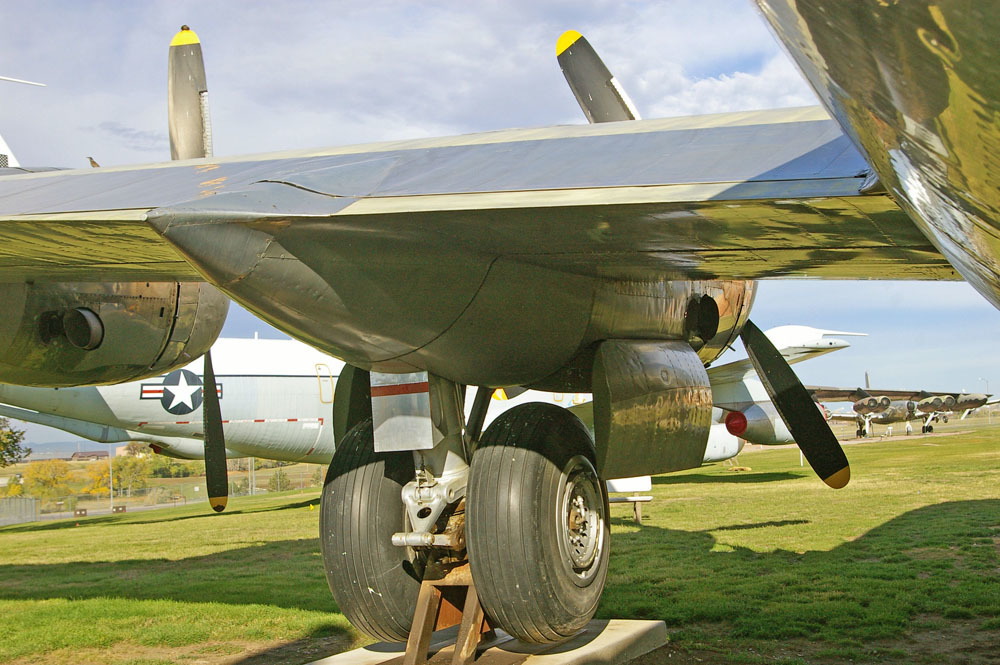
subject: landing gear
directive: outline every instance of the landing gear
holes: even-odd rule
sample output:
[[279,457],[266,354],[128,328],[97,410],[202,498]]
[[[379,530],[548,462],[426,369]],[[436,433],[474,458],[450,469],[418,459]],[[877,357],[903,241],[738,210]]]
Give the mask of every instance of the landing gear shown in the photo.
[[394,546],[391,541],[393,533],[407,529],[406,509],[400,499],[402,488],[415,476],[413,456],[410,452],[374,453],[372,419],[368,418],[351,429],[338,445],[327,473],[322,494],[320,516],[320,544],[328,582],[337,604],[352,625],[373,638],[390,641],[406,641],[411,626],[427,555],[425,550]]
[[[467,553],[471,577],[490,624],[528,642],[547,643],[569,637],[583,627],[595,613],[607,575],[610,536],[606,487],[595,470],[596,455],[590,433],[573,413],[555,405],[531,403],[506,411],[487,429],[471,455],[471,467],[464,467],[471,447],[462,434],[461,423],[433,421],[443,436],[432,449],[374,452],[372,419],[359,423],[339,442],[323,488],[321,511],[321,548],[329,585],[341,611],[355,627],[375,639],[405,642],[412,628],[421,584],[430,560],[460,566]],[[431,376],[431,403],[455,405],[452,387]],[[473,440],[479,427],[474,415],[468,426]],[[486,390],[481,410],[484,414],[490,392]]]
[[484,608],[493,624],[524,641],[538,643],[551,642],[573,635],[593,616],[605,583],[609,550],[608,500],[605,486],[596,473],[594,448],[588,431],[572,413],[554,405],[531,403],[506,411],[487,429],[472,459],[467,498],[467,544],[472,573]]
[[933,426],[931,425],[924,425],[926,426],[922,426],[922,433],[932,433],[933,431]]

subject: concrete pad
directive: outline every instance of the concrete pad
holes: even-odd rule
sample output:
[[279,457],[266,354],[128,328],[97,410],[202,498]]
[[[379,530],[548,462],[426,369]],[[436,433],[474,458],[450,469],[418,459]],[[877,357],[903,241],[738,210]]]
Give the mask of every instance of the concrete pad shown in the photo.
[[[665,644],[667,640],[666,626],[663,621],[613,620],[591,620],[584,629],[568,640],[557,644],[537,645],[523,643],[500,631],[497,637],[481,646],[476,661],[476,665],[622,665]],[[401,662],[406,645],[392,643],[378,643],[316,661],[309,665],[388,665]],[[452,649],[457,633],[457,627],[434,633],[431,642],[429,663],[450,663]]]

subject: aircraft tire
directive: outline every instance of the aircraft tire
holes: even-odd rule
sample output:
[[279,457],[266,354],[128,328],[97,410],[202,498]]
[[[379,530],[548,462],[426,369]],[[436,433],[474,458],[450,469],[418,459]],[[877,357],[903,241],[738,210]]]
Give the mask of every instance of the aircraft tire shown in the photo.
[[588,622],[596,610],[606,580],[610,540],[608,501],[605,483],[596,475],[594,443],[584,425],[571,412],[552,404],[528,403],[506,411],[486,430],[472,458],[468,488],[466,538],[471,570],[482,604],[493,625],[528,643],[550,643],[573,635]]
[[320,544],[328,583],[340,610],[354,627],[375,639],[398,642],[406,641],[413,619],[425,558],[412,549],[392,546],[391,535],[406,528],[406,514],[401,498],[402,487],[414,477],[413,455],[409,452],[374,453],[372,419],[368,418],[351,429],[337,448],[327,473],[321,499],[320,522]]

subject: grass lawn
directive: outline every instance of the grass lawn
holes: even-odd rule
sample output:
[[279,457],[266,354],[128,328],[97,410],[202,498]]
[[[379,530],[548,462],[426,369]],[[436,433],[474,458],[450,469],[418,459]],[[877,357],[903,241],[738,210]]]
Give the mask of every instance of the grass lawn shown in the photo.
[[[795,448],[744,452],[738,462],[753,471],[736,473],[723,463],[656,479],[641,528],[631,521],[631,507],[614,505],[611,570],[599,617],[664,619],[672,636],[670,644],[642,661],[681,663],[999,662],[1000,628],[1000,427],[846,446],[854,478],[845,490],[830,490],[801,466]],[[0,528],[0,608],[7,626],[0,633],[0,663],[303,663],[363,642],[337,611],[325,583],[317,540],[318,491],[233,498],[225,514],[211,515],[204,504],[130,514]]]

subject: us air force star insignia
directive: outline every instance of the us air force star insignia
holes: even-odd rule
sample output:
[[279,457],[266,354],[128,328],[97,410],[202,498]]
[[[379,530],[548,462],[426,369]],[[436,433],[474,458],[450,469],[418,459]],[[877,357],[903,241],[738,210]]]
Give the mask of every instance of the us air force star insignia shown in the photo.
[[201,406],[203,400],[202,381],[197,375],[190,371],[181,369],[168,374],[163,381],[163,395],[161,399],[161,404],[166,411],[175,415],[184,415],[192,412]]

